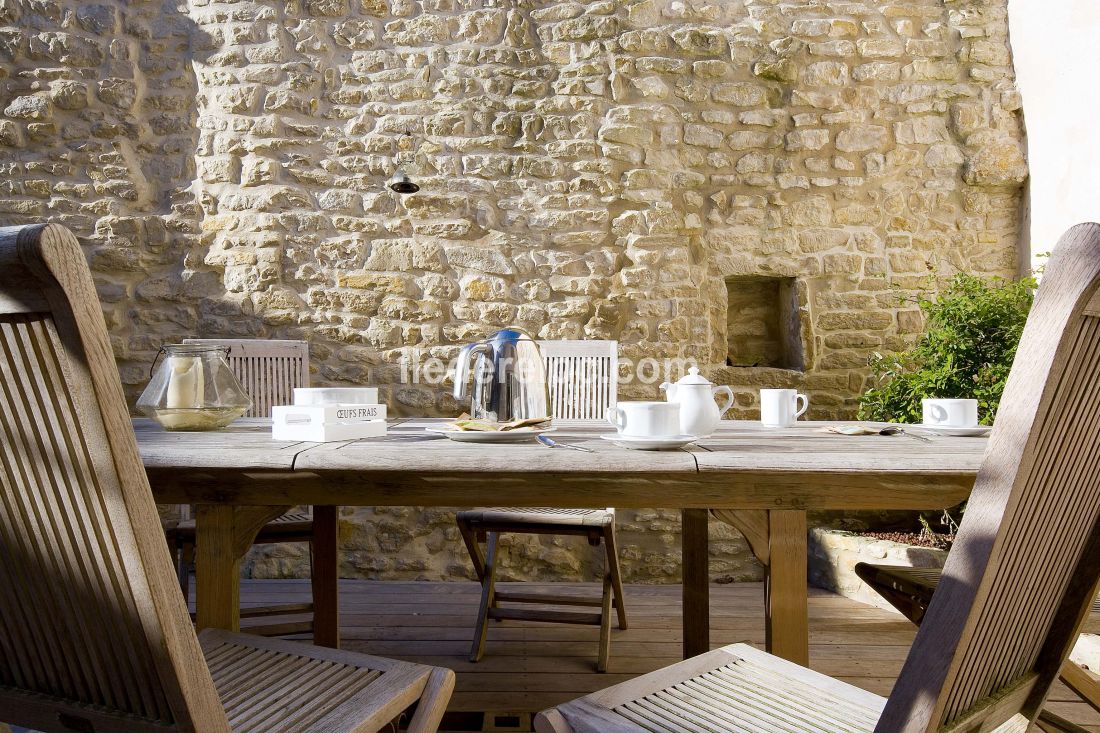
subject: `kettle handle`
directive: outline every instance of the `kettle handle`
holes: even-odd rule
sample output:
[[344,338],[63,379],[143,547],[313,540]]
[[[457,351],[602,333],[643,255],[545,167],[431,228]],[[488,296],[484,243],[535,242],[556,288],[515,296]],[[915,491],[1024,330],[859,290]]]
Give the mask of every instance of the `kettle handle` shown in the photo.
[[465,345],[455,360],[453,397],[457,400],[463,400],[467,398],[467,384],[469,376],[471,359],[475,356],[491,352],[491,346],[484,342]]
[[735,398],[731,387],[727,386],[721,386],[713,388],[712,392],[713,395],[724,394],[727,396],[727,400],[719,409],[719,415],[722,416],[729,410],[733,403]]

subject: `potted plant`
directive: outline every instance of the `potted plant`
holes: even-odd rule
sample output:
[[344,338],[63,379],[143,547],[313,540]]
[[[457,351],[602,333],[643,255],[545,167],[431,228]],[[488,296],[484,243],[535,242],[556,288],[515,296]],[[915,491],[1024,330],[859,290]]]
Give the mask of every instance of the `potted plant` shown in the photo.
[[[915,344],[904,352],[872,355],[870,386],[861,397],[858,416],[863,420],[898,423],[920,423],[922,414],[921,400],[926,397],[978,399],[981,424],[992,424],[1034,295],[1036,281],[1031,277],[1018,280],[987,279],[959,273],[937,295],[921,294],[915,298],[926,328]],[[856,577],[853,567],[859,561],[903,564],[926,567],[943,565],[964,507],[942,512],[920,514],[908,529],[903,525],[890,531],[847,532],[819,527],[811,532],[810,573],[813,583],[867,603],[884,603]]]

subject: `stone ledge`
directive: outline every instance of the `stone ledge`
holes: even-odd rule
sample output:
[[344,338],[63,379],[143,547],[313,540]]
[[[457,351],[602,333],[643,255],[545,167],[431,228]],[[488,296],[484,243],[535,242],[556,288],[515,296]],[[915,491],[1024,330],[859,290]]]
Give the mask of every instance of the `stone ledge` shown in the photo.
[[808,548],[808,570],[810,583],[848,598],[879,608],[896,612],[894,608],[860,579],[854,571],[855,565],[860,562],[902,566],[942,568],[947,556],[947,551],[913,546],[886,540],[877,539],[850,532],[825,528],[814,528],[809,531]]

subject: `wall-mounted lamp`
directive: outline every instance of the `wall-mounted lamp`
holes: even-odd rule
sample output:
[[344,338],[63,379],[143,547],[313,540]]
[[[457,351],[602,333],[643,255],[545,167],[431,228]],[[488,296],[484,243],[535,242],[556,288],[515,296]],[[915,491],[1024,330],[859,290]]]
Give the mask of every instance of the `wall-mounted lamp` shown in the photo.
[[[389,189],[399,194],[405,195],[415,193],[420,190],[420,186],[409,176],[401,165],[402,152],[412,151],[412,136],[407,130],[398,143],[399,151],[397,156],[398,168],[386,184]],[[415,152],[411,157],[415,159]]]
[[420,190],[420,186],[411,179],[403,169],[398,169],[389,180],[386,186],[393,191],[400,194],[410,194],[415,193]]

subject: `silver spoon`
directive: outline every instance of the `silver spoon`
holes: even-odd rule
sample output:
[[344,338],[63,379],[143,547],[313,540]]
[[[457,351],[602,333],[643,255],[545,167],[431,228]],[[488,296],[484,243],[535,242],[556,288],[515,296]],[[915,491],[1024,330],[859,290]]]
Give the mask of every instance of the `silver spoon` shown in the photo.
[[908,432],[902,428],[897,426],[890,426],[879,431],[879,435],[889,436],[894,435],[901,435],[915,439],[924,442],[932,442],[931,439],[924,436]]
[[558,443],[546,435],[537,435],[537,440],[544,445],[550,448],[556,448],[558,447],[571,449],[591,453],[595,452],[590,449],[575,445]]

